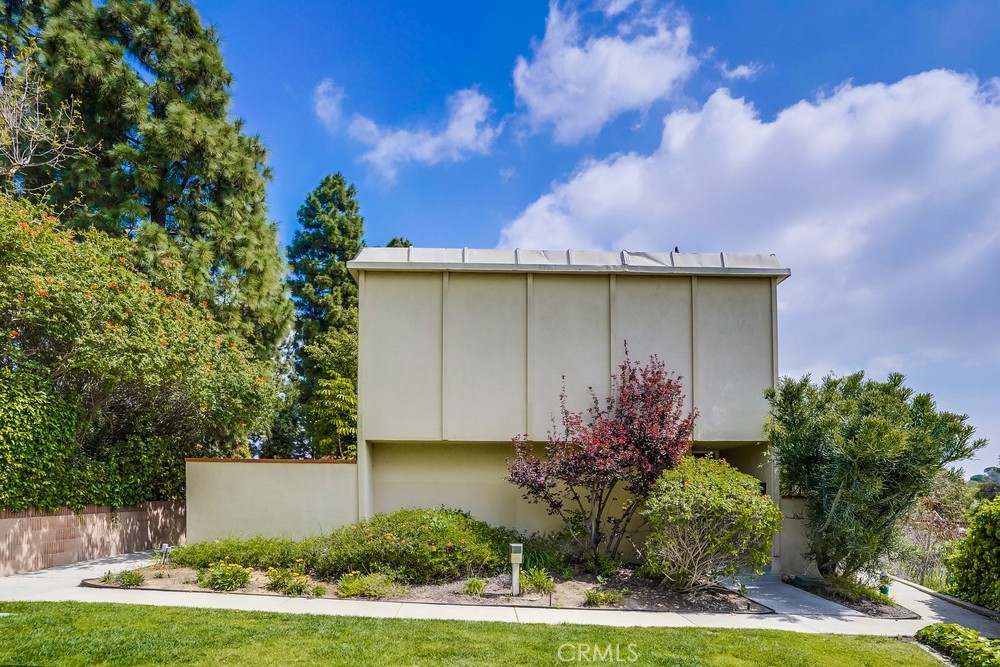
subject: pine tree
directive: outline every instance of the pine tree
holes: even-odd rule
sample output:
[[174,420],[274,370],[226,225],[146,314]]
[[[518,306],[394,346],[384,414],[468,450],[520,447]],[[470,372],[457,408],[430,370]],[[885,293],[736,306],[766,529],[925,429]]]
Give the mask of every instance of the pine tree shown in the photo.
[[67,225],[96,228],[135,238],[141,247],[144,267],[155,278],[172,257],[184,258],[186,290],[196,299],[208,302],[219,320],[254,343],[261,355],[270,354],[284,336],[292,312],[281,281],[284,266],[278,249],[275,226],[266,218],[265,185],[270,176],[261,140],[244,132],[242,121],[229,119],[231,76],[223,63],[215,30],[203,26],[195,8],[180,0],[109,0],[96,4],[91,0],[6,0],[0,26],[5,57],[37,41],[41,74],[50,87],[53,105],[72,99],[80,115],[79,141],[91,150],[57,169],[40,169],[24,176],[27,182],[56,182],[49,191],[50,203],[65,211]]

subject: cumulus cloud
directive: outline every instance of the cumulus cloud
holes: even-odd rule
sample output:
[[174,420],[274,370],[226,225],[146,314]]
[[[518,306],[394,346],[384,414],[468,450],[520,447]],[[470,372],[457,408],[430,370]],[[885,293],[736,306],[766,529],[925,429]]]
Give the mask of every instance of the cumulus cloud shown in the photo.
[[501,131],[503,124],[491,124],[489,120],[493,113],[490,99],[474,89],[465,89],[452,94],[448,100],[449,115],[444,127],[437,129],[389,129],[381,127],[372,120],[362,115],[355,115],[349,129],[350,137],[372,147],[362,157],[390,180],[394,179],[400,164],[415,162],[431,165],[449,161],[456,162],[464,160],[473,155],[487,154]]
[[528,121],[535,130],[552,125],[556,141],[567,144],[597,134],[603,126],[624,112],[635,110],[645,111],[656,101],[671,98],[698,66],[698,60],[690,53],[691,32],[689,19],[682,15],[653,10],[644,4],[622,0],[605,2],[599,17],[605,34],[582,30],[578,13],[560,7],[555,1],[550,4],[544,37],[535,47],[531,58],[518,57],[513,74],[517,102],[525,109]]
[[344,92],[343,88],[339,86],[330,78],[325,78],[315,87],[313,95],[313,107],[316,115],[328,130],[332,132],[338,129],[342,115]]
[[502,233],[501,246],[652,249],[775,252],[794,274],[779,290],[783,373],[900,369],[919,374],[931,368],[939,386],[946,372],[960,388],[962,374],[1000,371],[1000,188],[1000,80],[985,82],[949,71],[930,71],[887,85],[842,86],[830,95],[792,105],[769,121],[762,120],[750,103],[721,88],[699,110],[674,112],[665,118],[661,144],[651,154],[627,153],[582,163],[573,175],[531,204]]
[[760,63],[752,62],[738,65],[731,68],[724,62],[719,65],[719,70],[722,75],[727,81],[748,80],[752,80],[756,78],[764,68]]

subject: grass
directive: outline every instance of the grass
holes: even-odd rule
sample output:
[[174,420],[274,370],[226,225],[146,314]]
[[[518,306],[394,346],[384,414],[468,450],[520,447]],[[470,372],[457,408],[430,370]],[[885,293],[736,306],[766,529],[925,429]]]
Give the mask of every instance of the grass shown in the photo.
[[149,665],[290,665],[475,665],[486,664],[527,665],[562,664],[557,656],[561,645],[618,646],[623,659],[629,656],[629,643],[639,655],[636,665],[721,666],[839,667],[845,665],[879,667],[939,667],[941,663],[914,644],[891,638],[801,634],[792,632],[671,628],[624,628],[570,625],[557,626],[535,625],[528,630],[515,624],[316,616],[218,610],[87,603],[16,602],[0,604],[0,626],[0,665]]

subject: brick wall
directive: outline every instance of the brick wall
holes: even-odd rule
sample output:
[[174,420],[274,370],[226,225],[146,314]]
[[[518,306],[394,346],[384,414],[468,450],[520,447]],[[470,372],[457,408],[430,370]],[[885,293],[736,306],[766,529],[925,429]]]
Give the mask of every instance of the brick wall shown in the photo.
[[146,502],[133,507],[122,508],[115,512],[105,506],[88,506],[76,513],[70,510],[51,512],[28,511],[18,512],[0,511],[0,576],[39,569],[125,553],[150,549],[164,543],[177,544],[183,541],[185,533],[185,503],[181,501]]

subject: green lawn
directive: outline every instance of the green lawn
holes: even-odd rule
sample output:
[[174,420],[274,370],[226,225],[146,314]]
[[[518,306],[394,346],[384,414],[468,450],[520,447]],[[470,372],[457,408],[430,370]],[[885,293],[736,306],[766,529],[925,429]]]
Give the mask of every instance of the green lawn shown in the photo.
[[[562,658],[577,657],[575,645],[619,648],[620,664],[807,667],[865,665],[881,667],[940,667],[940,663],[912,643],[887,638],[797,634],[792,632],[689,629],[616,628],[592,626],[553,626],[413,620],[390,620],[106,604],[42,603],[0,603],[0,625],[0,665],[174,665],[181,664],[286,665],[290,664],[355,665],[525,665],[575,664],[570,661],[560,661],[559,648],[564,644]],[[639,658],[630,663],[629,643]],[[579,660],[576,664],[603,664],[599,661]],[[601,655],[607,665],[616,656]]]

